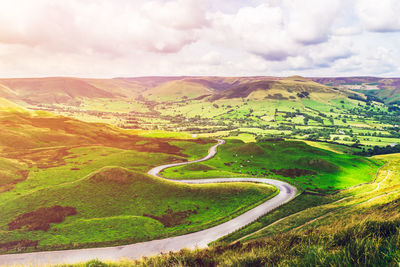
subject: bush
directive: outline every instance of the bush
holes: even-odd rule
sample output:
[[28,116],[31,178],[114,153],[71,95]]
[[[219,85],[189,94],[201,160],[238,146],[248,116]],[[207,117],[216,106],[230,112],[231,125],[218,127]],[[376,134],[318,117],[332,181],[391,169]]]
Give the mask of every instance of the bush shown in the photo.
[[96,259],[94,260],[92,260],[86,263],[85,266],[86,267],[107,267],[108,265]]

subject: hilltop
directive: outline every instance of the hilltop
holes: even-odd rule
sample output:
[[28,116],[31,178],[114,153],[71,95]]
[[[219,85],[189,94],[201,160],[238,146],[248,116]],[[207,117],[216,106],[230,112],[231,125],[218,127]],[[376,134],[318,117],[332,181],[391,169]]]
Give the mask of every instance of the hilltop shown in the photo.
[[336,93],[329,87],[316,83],[311,80],[298,76],[285,78],[275,77],[192,77],[147,77],[129,78],[95,79],[67,77],[25,78],[0,79],[0,97],[15,101],[19,103],[32,105],[45,104],[62,104],[79,105],[79,100],[86,99],[131,99],[141,97],[158,102],[183,100],[209,96],[210,100],[225,98],[264,98],[280,96],[295,99],[297,93],[308,92],[331,94]]

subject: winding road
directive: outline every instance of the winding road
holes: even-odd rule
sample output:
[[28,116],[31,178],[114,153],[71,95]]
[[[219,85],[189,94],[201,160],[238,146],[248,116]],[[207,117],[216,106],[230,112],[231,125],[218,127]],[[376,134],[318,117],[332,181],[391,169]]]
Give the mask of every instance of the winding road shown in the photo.
[[[17,254],[0,255],[0,265],[41,265],[84,262],[94,259],[105,260],[117,260],[122,258],[137,259],[146,256],[156,255],[165,252],[174,251],[178,251],[184,248],[202,248],[207,247],[207,244],[243,227],[283,204],[293,199],[297,193],[297,189],[293,186],[285,182],[271,179],[259,178],[215,178],[211,179],[177,180],[167,179],[175,182],[191,184],[219,183],[226,182],[252,182],[263,183],[275,186],[279,189],[279,193],[274,197],[235,218],[216,226],[200,231],[179,236],[133,244],[113,247],[95,248],[70,250],[38,252]],[[217,152],[217,147],[225,143],[225,140],[218,140],[218,144],[211,147],[207,156],[201,159],[188,162],[176,163],[159,166],[150,170],[148,174],[161,178],[159,174],[163,169],[198,162],[205,161],[215,156]]]

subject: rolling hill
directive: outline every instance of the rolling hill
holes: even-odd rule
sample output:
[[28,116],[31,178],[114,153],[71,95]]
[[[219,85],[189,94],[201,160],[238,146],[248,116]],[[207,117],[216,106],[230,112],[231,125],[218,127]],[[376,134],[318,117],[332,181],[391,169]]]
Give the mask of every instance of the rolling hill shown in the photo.
[[246,184],[200,185],[186,185],[150,176],[145,173],[152,167],[170,162],[182,161],[205,154],[213,141],[208,139],[157,138],[140,131],[126,131],[109,125],[98,123],[89,123],[43,111],[33,111],[13,108],[18,106],[9,101],[0,99],[0,105],[11,107],[0,111],[0,207],[3,211],[0,220],[0,250],[5,251],[20,251],[20,248],[40,250],[112,245],[136,242],[197,231],[227,220],[234,214],[240,214],[275,192],[274,187]]
[[33,105],[40,104],[48,104],[73,103],[82,98],[109,98],[128,97],[140,90],[140,86],[119,80],[115,79],[85,79],[65,77],[50,77],[48,78],[32,78],[0,79],[0,96],[14,101],[18,103]]
[[239,98],[256,99],[264,99],[293,100],[301,98],[312,98],[310,99],[319,98],[330,98],[334,95],[345,94],[345,93],[334,90],[330,87],[319,84],[308,79],[298,76],[283,78],[261,78],[243,82],[228,89],[211,96],[211,100]]
[[244,98],[251,99],[288,99],[294,101],[300,97],[302,92],[313,93],[304,97],[316,100],[320,99],[329,98],[333,95],[349,95],[348,89],[335,90],[328,86],[322,85],[318,82],[328,83],[328,81],[318,79],[315,81],[298,76],[284,78],[278,77],[215,77],[211,76],[193,77],[149,77],[127,78],[99,79],[64,77],[30,78],[0,79],[0,97],[13,101],[19,104],[26,105],[60,104],[78,106],[82,99],[117,99],[128,102],[134,99],[139,102],[141,97],[149,101],[162,102],[180,101],[191,99],[217,100],[222,99]]
[[185,80],[180,80],[170,81],[162,84],[153,88],[146,90],[142,95],[147,99],[160,102],[167,101],[176,101],[188,99],[192,99],[207,95],[213,95],[213,89],[204,85],[200,83],[197,83],[193,81],[189,81]]
[[364,76],[366,77],[331,77],[309,78],[318,83],[323,84],[334,87],[345,89],[355,90],[364,94],[376,97],[382,100],[386,103],[391,104],[400,103],[400,78],[388,78],[370,77]]
[[[20,197],[16,197],[10,202],[0,196],[0,206],[2,210],[2,215],[0,219],[0,247],[6,247],[10,250],[15,249],[14,243],[24,239],[28,239],[36,243],[39,250],[96,246],[103,246],[138,242],[190,232],[202,229],[221,221],[226,220],[226,214],[233,213],[263,199],[274,192],[273,187],[248,184],[202,185],[186,185],[148,176],[140,172],[130,170],[122,167],[111,166],[101,168],[86,175],[76,177],[74,181],[69,183],[60,183],[55,186],[49,186],[39,190],[22,192]],[[60,221],[52,221],[53,217],[60,216],[55,212],[63,208],[73,211]]]

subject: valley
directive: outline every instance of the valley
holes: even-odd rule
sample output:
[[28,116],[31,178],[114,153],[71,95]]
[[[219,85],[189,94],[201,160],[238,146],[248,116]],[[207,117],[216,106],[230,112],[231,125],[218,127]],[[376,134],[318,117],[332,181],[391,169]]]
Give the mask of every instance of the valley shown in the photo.
[[[24,105],[32,109],[46,110],[90,122],[106,122],[126,129],[157,130],[179,132],[187,132],[203,137],[225,137],[236,136],[244,140],[254,141],[258,138],[280,138],[319,141],[342,144],[353,148],[355,153],[374,154],[373,147],[394,146],[400,139],[397,130],[400,124],[398,117],[400,110],[394,101],[385,101],[359,90],[353,91],[344,86],[336,87],[322,79],[327,85],[317,83],[311,79],[294,76],[289,78],[267,77],[230,78],[216,77],[177,77],[172,81],[166,77],[160,77],[153,83],[141,78],[124,79],[120,78],[100,81],[84,80],[88,87],[96,85],[103,90],[107,84],[113,93],[109,96],[96,95],[89,97],[85,94],[49,102],[45,97],[40,104],[22,98],[18,100]],[[42,84],[53,83],[43,79]],[[71,95],[70,91],[65,94]]]
[[[397,166],[400,136],[398,128],[400,111],[396,103],[348,86],[330,84],[331,80],[299,77],[192,77],[187,76],[99,79],[67,78],[0,79],[0,205],[2,212],[0,223],[0,261],[11,264],[18,253],[45,251],[51,255],[57,251],[75,259],[70,264],[92,259],[119,260],[117,254],[134,260],[127,265],[175,265],[182,261],[184,266],[193,266],[192,258],[202,263],[206,258],[214,265],[300,264],[310,258],[353,262],[339,253],[351,246],[346,243],[329,243],[340,235],[350,235],[364,243],[363,227],[376,227],[370,238],[379,238],[383,218],[396,228]],[[290,196],[290,202],[281,198],[286,183],[299,192]],[[224,139],[215,155],[201,160],[216,143],[216,139]],[[287,244],[282,240],[296,240],[287,257],[283,252]],[[149,256],[169,251],[177,251],[163,256],[140,259],[143,255]],[[153,244],[155,239],[160,245],[141,250],[140,244]],[[240,220],[256,210],[257,214],[237,225]],[[189,251],[181,248],[195,248],[197,244],[208,249]],[[266,248],[273,249],[276,257],[269,258]],[[168,246],[162,240],[180,240]],[[126,246],[121,255],[114,246]],[[213,234],[212,229],[226,229],[220,234]],[[303,252],[302,257],[296,257],[296,248]],[[61,263],[54,259],[49,256],[48,263]],[[92,254],[80,253],[89,247]],[[386,244],[397,246],[391,238]],[[168,168],[152,168],[167,164]],[[186,240],[186,234],[195,238]]]
[[400,267],[400,2],[392,0],[329,0],[234,0],[143,0],[57,1],[1,0],[0,5],[0,267],[301,267]]

